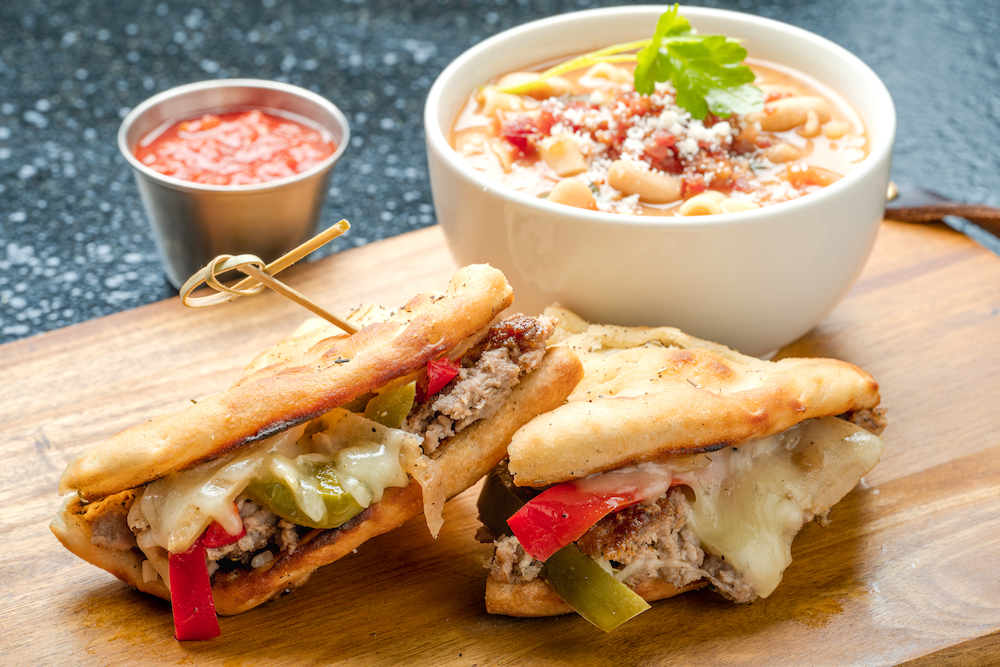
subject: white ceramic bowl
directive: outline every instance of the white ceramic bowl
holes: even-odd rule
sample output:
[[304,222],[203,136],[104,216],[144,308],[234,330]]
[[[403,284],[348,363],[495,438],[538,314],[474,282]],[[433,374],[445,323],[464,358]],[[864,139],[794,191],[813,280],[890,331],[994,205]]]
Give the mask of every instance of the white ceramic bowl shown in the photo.
[[894,106],[886,87],[869,67],[846,50],[821,37],[780,22],[729,11],[690,7],[679,10],[699,32],[741,38],[750,56],[792,66],[836,90],[861,116],[870,138],[870,156],[843,179],[803,198],[753,211],[701,217],[636,217],[601,213],[555,204],[511,190],[469,167],[449,145],[450,128],[473,90],[501,74],[622,42],[650,37],[664,5],[591,10],[552,17],[508,30],[468,50],[444,70],[431,89],[425,106],[425,126],[431,182],[436,212],[457,263],[487,262],[503,270],[514,288],[516,309],[534,314],[555,301],[593,322],[627,325],[669,325],[752,354],[765,354],[798,338],[819,323],[850,290],[870,254],[884,210],[896,123]]

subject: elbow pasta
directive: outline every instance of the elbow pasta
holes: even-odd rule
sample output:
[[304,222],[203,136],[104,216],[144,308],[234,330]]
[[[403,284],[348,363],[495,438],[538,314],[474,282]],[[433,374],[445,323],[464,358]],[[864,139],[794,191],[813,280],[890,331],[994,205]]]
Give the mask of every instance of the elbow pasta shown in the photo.
[[481,90],[477,98],[482,106],[484,115],[491,116],[495,115],[498,110],[508,112],[515,111],[519,111],[525,108],[522,98],[518,96],[502,92],[490,87],[486,87]]
[[570,136],[562,135],[543,141],[538,148],[538,152],[542,159],[552,168],[555,173],[561,177],[573,176],[587,170],[587,165],[574,139]]
[[477,90],[455,122],[451,144],[473,168],[532,197],[544,197],[551,203],[620,214],[652,216],[685,216],[733,214],[804,196],[836,181],[867,156],[868,142],[860,118],[843,100],[830,91],[818,89],[790,69],[747,60],[765,94],[764,108],[756,113],[722,119],[710,115],[703,121],[694,119],[674,101],[672,92],[664,88],[649,97],[638,95],[632,85],[632,66],[604,62],[542,80],[537,72],[512,72]]
[[600,62],[589,69],[583,76],[587,78],[598,78],[617,83],[626,83],[632,80],[632,74],[625,69],[606,62]]
[[760,208],[759,204],[752,202],[729,197],[718,191],[707,191],[707,192],[694,196],[684,202],[679,208],[678,213],[683,216],[712,215],[724,213],[732,213]]
[[821,123],[830,120],[830,112],[827,103],[820,97],[804,95],[798,95],[779,99],[765,105],[764,110],[759,119],[761,129],[765,131],[780,132],[792,130],[806,123],[809,112],[815,113]]

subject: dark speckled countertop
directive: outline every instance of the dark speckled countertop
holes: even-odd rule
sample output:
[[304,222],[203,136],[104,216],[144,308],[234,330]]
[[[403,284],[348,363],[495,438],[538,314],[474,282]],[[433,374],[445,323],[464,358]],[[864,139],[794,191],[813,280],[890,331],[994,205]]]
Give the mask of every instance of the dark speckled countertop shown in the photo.
[[[347,114],[354,138],[334,172],[323,216],[323,226],[347,217],[354,229],[320,254],[363,244],[434,224],[422,130],[423,101],[437,74],[461,52],[496,32],[536,18],[580,9],[626,3],[577,1],[480,0],[403,2],[352,0],[220,0],[210,3],[173,0],[7,0],[0,4],[0,344],[176,295],[162,274],[132,173],[115,145],[118,125],[131,108],[153,94],[184,83],[213,78],[242,77],[273,79],[306,87],[330,99]],[[927,186],[960,201],[1000,204],[1000,2],[923,0],[764,1],[738,0],[704,4],[776,18],[820,34],[856,53],[882,77],[896,101],[899,124],[893,171],[895,181]]]

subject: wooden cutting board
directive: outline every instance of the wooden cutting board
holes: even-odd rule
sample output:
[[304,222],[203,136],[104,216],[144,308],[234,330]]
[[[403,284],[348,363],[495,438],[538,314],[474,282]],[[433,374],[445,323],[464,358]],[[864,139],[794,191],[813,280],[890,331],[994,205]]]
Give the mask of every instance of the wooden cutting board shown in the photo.
[[[705,590],[663,601],[609,635],[575,616],[529,620],[489,616],[482,605],[489,548],[476,542],[475,488],[448,504],[442,534],[434,541],[420,519],[365,544],[357,553],[317,572],[302,590],[239,616],[221,618],[222,637],[209,642],[175,642],[168,603],[133,591],[61,548],[47,527],[58,505],[57,480],[65,465],[78,454],[125,427],[224,389],[254,354],[293,329],[308,313],[272,293],[210,309],[188,310],[174,299],[0,346],[0,507],[0,533],[6,546],[0,557],[0,664],[289,665],[335,664],[536,665],[768,664],[789,665],[987,664],[1000,656],[1000,259],[945,227],[885,223],[867,270],[848,297],[820,326],[784,353],[836,356],[859,364],[879,379],[890,422],[882,463],[834,509],[830,528],[809,524],[797,538],[783,583],[769,599],[747,606],[736,606]],[[291,269],[284,274],[293,286],[336,312],[366,301],[397,305],[417,291],[442,287],[454,268],[438,228],[429,228]]]

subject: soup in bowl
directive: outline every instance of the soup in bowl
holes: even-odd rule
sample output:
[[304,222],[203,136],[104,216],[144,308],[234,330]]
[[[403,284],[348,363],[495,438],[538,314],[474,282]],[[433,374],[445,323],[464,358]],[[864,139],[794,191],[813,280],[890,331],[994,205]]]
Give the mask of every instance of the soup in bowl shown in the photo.
[[[542,91],[517,86],[558,62],[612,45],[650,38],[665,7],[627,7],[566,14],[514,28],[470,49],[444,71],[430,91],[424,115],[434,203],[453,255],[459,263],[489,262],[505,272],[515,289],[516,307],[531,312],[556,302],[592,321],[629,325],[671,325],[753,354],[764,354],[799,337],[825,317],[852,287],[870,253],[884,208],[896,116],[886,87],[864,63],[834,43],[792,26],[744,14],[701,8],[679,9],[700,34],[717,34],[740,40],[762,93],[759,108],[745,114],[694,114],[676,104],[671,84],[657,83],[651,95],[638,95],[631,87],[631,63],[618,62],[547,77]],[[660,193],[643,182],[660,180]]]
[[633,81],[634,63],[613,64],[605,60],[542,79],[537,72],[510,72],[474,92],[452,128],[451,145],[473,167],[493,179],[523,193],[575,207],[629,215],[707,215],[753,209],[794,199],[829,185],[854,169],[867,155],[868,144],[862,120],[838,94],[801,73],[777,64],[748,60],[761,96],[760,111],[696,118],[679,103],[670,83],[659,84],[652,95],[637,94]]

